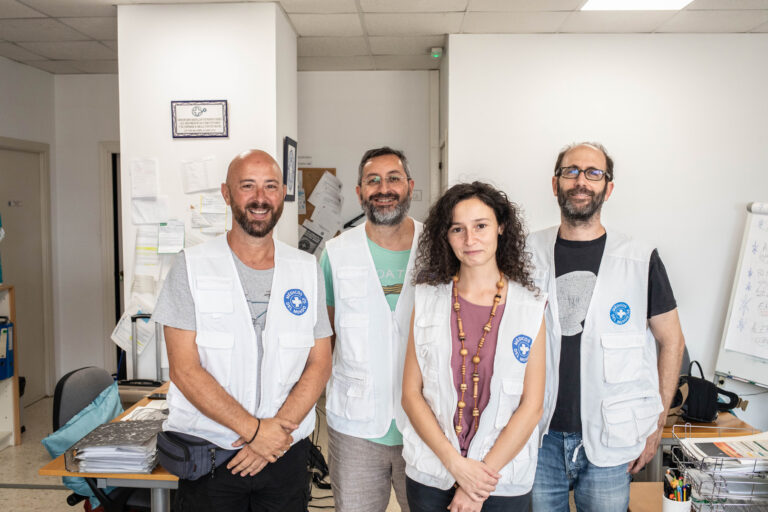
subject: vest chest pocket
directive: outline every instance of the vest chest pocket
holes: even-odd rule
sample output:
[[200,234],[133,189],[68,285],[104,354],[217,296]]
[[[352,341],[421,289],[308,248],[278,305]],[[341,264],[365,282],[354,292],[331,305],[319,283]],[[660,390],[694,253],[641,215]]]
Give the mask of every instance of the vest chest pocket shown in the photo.
[[293,386],[299,379],[306,364],[310,349],[314,346],[315,342],[313,335],[302,333],[281,333],[278,338],[279,342],[278,360],[279,362],[279,382],[285,386]]
[[350,299],[367,297],[368,291],[368,282],[367,275],[369,270],[365,267],[354,267],[352,268],[343,268],[338,271],[336,283],[338,290],[335,291],[338,295],[340,299]]
[[512,415],[517,408],[519,404],[523,390],[523,381],[514,379],[505,378],[502,382],[501,391],[499,399],[499,405],[494,424],[497,429],[503,429],[507,424]]
[[356,376],[344,373],[334,367],[329,385],[326,408],[333,414],[354,421],[363,421],[372,419],[374,415],[374,404],[372,398],[371,384],[367,376]]
[[603,424],[602,443],[609,447],[630,447],[645,441],[648,435],[656,430],[659,415],[663,409],[658,393],[644,392],[618,396],[603,400],[602,405]]
[[232,313],[234,309],[234,304],[232,290],[234,281],[230,278],[226,278],[207,276],[200,276],[196,278],[196,290],[195,299],[197,308],[200,313]]
[[218,383],[224,387],[229,386],[232,363],[232,354],[234,343],[234,334],[226,332],[204,331],[200,330],[196,336],[196,341],[201,365],[207,372],[211,374]]
[[646,342],[645,334],[622,334],[602,334],[601,343],[603,350],[603,356],[604,378],[607,383],[622,383],[641,379],[648,375],[649,370],[647,367],[644,355],[644,346]]

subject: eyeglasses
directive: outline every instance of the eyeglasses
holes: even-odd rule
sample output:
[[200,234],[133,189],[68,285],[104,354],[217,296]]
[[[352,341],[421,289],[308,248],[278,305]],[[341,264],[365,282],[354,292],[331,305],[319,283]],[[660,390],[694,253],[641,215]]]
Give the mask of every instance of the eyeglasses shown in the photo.
[[611,175],[607,172],[599,169],[591,168],[582,170],[574,166],[568,167],[561,167],[556,170],[555,176],[562,177],[566,179],[577,179],[580,173],[583,173],[586,179],[592,181],[600,181],[605,177],[609,182],[611,179]]
[[384,181],[389,185],[394,186],[399,185],[405,181],[410,180],[406,176],[395,174],[391,174],[383,178],[378,175],[373,175],[366,178],[361,181],[367,186],[371,186],[371,187],[380,185]]

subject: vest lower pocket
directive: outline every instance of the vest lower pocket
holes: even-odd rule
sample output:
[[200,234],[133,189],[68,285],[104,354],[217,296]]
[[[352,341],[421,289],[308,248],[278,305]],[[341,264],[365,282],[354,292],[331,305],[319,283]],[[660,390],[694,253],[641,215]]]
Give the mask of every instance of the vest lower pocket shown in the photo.
[[617,383],[628,382],[641,379],[647,376],[649,372],[644,355],[644,346],[646,342],[645,334],[603,334],[600,339],[603,350],[603,356],[604,378],[607,383]]
[[640,443],[644,443],[647,436],[656,430],[659,416],[663,409],[659,394],[651,391],[617,396],[602,400],[603,429],[601,441],[605,446],[618,448],[635,446]]
[[364,421],[372,419],[374,415],[374,404],[372,398],[372,386],[367,376],[355,376],[342,373],[334,369],[328,388],[327,401],[326,407],[329,412],[352,421]]
[[494,424],[497,429],[502,429],[506,426],[515,410],[516,410],[519,404],[523,390],[523,382],[515,379],[503,379],[501,389],[502,392],[499,398],[499,405]]
[[196,339],[201,365],[223,387],[229,387],[232,363],[232,351],[234,344],[234,334],[230,332],[201,331],[197,333]]
[[367,363],[369,359],[369,319],[368,315],[358,314],[344,314],[340,316],[338,328],[339,332],[339,337],[338,344],[336,349],[340,351],[341,358],[350,363]]
[[280,348],[278,352],[279,368],[279,382],[284,385],[292,387],[299,379],[305,368],[310,349],[314,346],[315,342],[314,338],[311,334],[299,333],[279,333],[279,344]]

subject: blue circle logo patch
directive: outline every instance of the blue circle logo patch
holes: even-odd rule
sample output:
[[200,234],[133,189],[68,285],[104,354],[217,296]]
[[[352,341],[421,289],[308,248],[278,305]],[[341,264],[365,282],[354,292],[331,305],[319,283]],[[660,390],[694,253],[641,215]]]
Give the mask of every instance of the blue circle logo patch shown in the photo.
[[308,310],[308,300],[303,291],[299,289],[289,289],[284,296],[284,303],[289,312],[298,316],[302,315]]
[[610,310],[610,317],[613,323],[618,325],[622,325],[626,323],[629,319],[631,314],[631,310],[628,304],[624,302],[618,302],[612,306]]
[[512,345],[513,345],[513,352],[517,360],[523,364],[527,363],[532,343],[532,339],[525,335],[519,335],[514,338]]

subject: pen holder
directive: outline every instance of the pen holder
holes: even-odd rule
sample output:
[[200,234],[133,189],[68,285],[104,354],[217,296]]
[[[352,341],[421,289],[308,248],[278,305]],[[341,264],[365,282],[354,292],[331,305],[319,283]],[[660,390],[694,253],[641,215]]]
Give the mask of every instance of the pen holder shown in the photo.
[[690,512],[691,510],[692,503],[690,499],[682,502],[671,500],[666,496],[663,496],[662,508],[662,512]]

